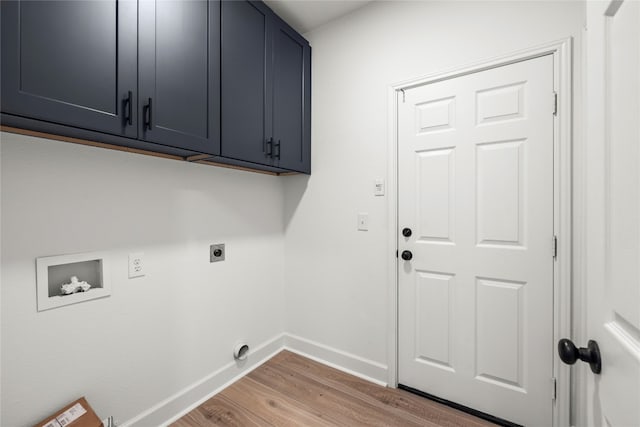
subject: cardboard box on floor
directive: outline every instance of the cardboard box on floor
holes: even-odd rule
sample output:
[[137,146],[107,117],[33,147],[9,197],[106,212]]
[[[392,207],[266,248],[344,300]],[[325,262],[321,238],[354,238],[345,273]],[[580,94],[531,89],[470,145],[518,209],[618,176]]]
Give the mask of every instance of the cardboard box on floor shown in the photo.
[[65,406],[65,407],[33,426],[35,427],[104,427],[100,419],[95,413],[84,397],[83,397]]

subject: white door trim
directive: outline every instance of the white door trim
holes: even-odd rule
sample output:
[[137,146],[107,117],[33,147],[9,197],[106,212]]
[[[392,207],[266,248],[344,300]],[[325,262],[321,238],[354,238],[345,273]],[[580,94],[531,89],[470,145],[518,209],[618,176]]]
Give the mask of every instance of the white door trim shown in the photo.
[[[398,117],[397,102],[401,102],[404,89],[453,78],[546,55],[554,55],[554,90],[558,95],[557,115],[554,121],[554,231],[559,243],[554,269],[554,343],[562,338],[571,336],[572,236],[572,38],[567,38],[493,59],[400,82],[389,86],[388,91],[388,197],[389,232],[388,237],[389,256],[388,299],[388,333],[387,350],[389,386],[398,387],[398,264],[397,260],[398,202],[398,134],[397,121]],[[557,380],[556,397],[553,413],[555,426],[569,425],[570,415],[570,372],[568,366],[559,363],[559,358],[553,353],[554,376]],[[552,395],[552,383],[549,387],[550,400]]]

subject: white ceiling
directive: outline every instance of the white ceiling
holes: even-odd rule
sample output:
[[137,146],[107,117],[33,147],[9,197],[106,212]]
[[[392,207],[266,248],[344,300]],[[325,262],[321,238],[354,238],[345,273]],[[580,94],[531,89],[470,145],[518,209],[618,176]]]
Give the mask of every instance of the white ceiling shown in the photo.
[[369,3],[372,0],[265,0],[266,4],[283,19],[290,25],[299,32],[303,34],[339,17],[347,14]]

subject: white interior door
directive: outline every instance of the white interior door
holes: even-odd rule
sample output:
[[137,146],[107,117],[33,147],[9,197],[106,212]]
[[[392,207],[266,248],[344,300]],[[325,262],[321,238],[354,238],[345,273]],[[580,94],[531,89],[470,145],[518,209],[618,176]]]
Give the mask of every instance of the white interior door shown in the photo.
[[[583,340],[592,339],[598,342],[602,357],[602,373],[595,376],[584,364],[578,369],[587,385],[586,406],[586,420],[577,420],[581,424],[603,426],[640,426],[640,2],[626,0],[609,2],[595,1],[587,2],[587,124],[586,249],[586,254],[587,330]],[[574,343],[584,346],[586,342]]]
[[[554,158],[553,57],[548,55],[405,90],[398,103],[398,154],[399,252],[411,251],[412,260],[399,260],[399,383],[433,395],[518,424],[545,426],[552,425],[552,403],[551,383],[554,351],[553,332],[553,275],[554,197],[553,166]],[[412,229],[408,238],[401,233],[404,228]]]

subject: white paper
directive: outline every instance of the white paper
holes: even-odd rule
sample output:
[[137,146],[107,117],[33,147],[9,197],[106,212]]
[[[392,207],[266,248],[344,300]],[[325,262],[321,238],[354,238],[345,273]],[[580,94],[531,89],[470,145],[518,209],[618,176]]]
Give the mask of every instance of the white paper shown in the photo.
[[80,403],[76,403],[76,404],[63,413],[57,417],[57,421],[61,427],[65,427],[66,426],[77,419],[83,415],[87,412]]

